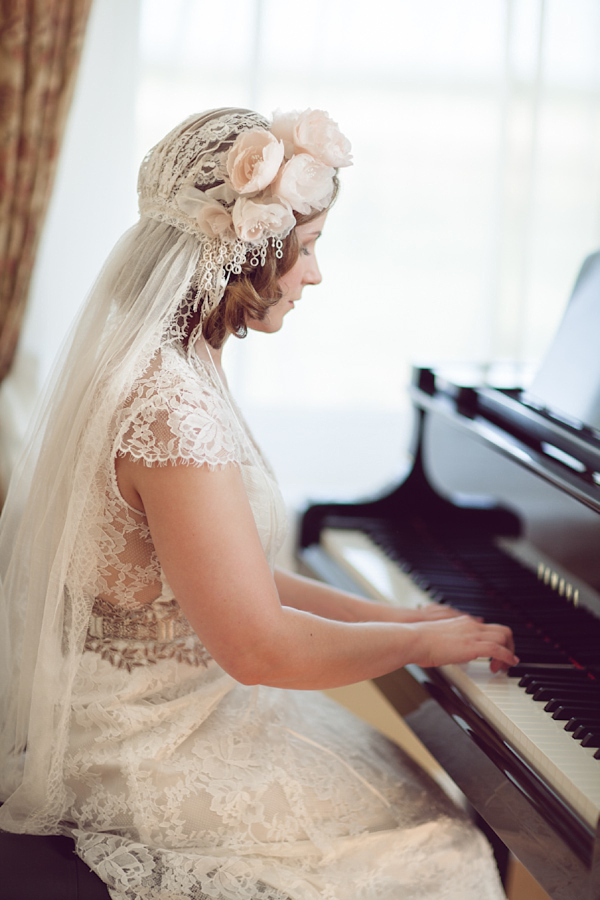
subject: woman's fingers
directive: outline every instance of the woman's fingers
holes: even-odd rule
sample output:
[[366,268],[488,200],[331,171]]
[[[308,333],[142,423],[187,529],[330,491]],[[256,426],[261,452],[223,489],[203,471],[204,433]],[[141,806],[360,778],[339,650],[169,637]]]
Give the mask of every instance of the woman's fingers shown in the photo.
[[515,654],[514,638],[511,629],[506,626],[494,624],[483,625],[481,637],[482,646],[480,656],[490,657],[490,667],[493,673],[501,670],[505,670],[519,662],[518,658]]
[[[498,671],[516,664],[518,660],[514,652],[514,642],[511,629],[506,626],[495,624],[486,624],[467,615],[425,622],[418,627],[424,642],[423,651],[424,665],[437,666],[449,663],[464,663],[484,656],[492,661],[492,671]],[[421,662],[417,657],[416,662]]]
[[436,620],[454,618],[464,615],[464,614],[450,606],[441,604],[432,603],[420,608],[416,611],[421,619],[426,620]]

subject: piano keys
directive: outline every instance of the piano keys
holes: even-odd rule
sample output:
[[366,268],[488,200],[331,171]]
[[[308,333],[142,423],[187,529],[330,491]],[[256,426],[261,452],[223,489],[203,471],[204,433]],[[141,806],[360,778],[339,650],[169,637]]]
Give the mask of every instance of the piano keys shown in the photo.
[[[553,717],[554,710],[547,710],[557,699],[568,697],[571,680],[585,692],[588,682],[583,671],[560,662],[558,666],[539,661],[538,647],[542,640],[536,640],[526,658],[509,676],[490,674],[488,661],[476,661],[464,666],[447,665],[440,668],[446,679],[466,696],[475,709],[502,732],[504,739],[529,760],[531,766],[550,780],[556,792],[594,829],[600,815],[600,770],[594,747],[582,748],[582,753],[574,753],[572,733],[565,728],[568,722]],[[332,560],[337,561],[345,572],[356,579],[357,586],[373,598],[415,608],[433,599],[439,601],[443,598],[415,587],[415,582],[395,566],[384,552],[364,532],[327,529],[323,532],[322,545]],[[596,711],[600,709],[599,683],[589,682],[589,702]],[[472,610],[472,602],[462,604],[459,600],[453,604],[465,611]],[[489,619],[503,618],[515,628],[515,619],[494,614]],[[534,694],[530,686],[537,683],[536,678],[541,683]],[[551,692],[548,696],[538,696],[544,690]],[[519,628],[516,639],[519,646]]]
[[[600,899],[600,422],[581,422],[569,415],[568,393],[557,391],[547,359],[535,393],[512,387],[501,389],[473,379],[455,378],[442,370],[416,369],[411,390],[415,415],[411,470],[400,486],[374,500],[355,504],[316,504],[303,515],[298,554],[304,568],[325,580],[364,595],[414,607],[434,599],[491,621],[503,622],[513,628],[520,664],[508,673],[491,674],[487,660],[423,671],[414,665],[377,681],[379,686],[462,791],[490,831],[523,862],[554,900]],[[578,295],[600,312],[600,253],[585,262]],[[577,398],[576,410],[597,410],[600,384],[589,387],[590,402]],[[544,394],[560,397],[560,410],[544,406]],[[573,299],[569,308],[569,341],[573,341],[573,319]],[[595,334],[582,336],[582,341],[595,341]]]

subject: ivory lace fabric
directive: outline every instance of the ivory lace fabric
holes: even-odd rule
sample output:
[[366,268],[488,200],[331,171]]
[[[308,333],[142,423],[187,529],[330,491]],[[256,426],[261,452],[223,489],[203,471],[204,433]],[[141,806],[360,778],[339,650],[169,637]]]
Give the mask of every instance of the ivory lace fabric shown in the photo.
[[207,362],[167,345],[137,380],[113,417],[107,455],[99,459],[94,484],[105,497],[103,520],[81,529],[82,539],[73,549],[72,570],[81,579],[87,553],[96,561],[86,591],[94,591],[85,638],[72,686],[62,773],[64,798],[60,830],[74,835],[78,854],[105,881],[114,900],[398,900],[499,900],[503,895],[489,848],[481,836],[418,767],[386,740],[319,693],[243,686],[231,679],[209,655],[185,619],[163,575],[144,516],[122,500],[113,463],[120,453],[149,464],[236,465],[240,468],[266,556],[271,564],[286,532],[285,510],[271,471],[255,445],[231,397]]

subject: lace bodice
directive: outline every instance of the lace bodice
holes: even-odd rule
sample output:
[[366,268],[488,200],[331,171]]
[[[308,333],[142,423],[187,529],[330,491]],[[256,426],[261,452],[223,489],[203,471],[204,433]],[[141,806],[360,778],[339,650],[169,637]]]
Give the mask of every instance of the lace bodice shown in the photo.
[[194,354],[190,358],[175,348],[165,348],[137,382],[115,417],[110,459],[104,460],[98,473],[98,488],[105,491],[104,517],[97,530],[97,568],[88,589],[95,599],[85,646],[126,669],[170,654],[198,665],[208,658],[183,616],[162,571],[144,513],[127,504],[120,491],[115,466],[118,456],[127,455],[148,465],[180,464],[215,467],[232,464],[239,465],[265,554],[271,565],[284,537],[286,524],[283,502],[270,469],[251,436],[241,414],[210,361],[204,362]]

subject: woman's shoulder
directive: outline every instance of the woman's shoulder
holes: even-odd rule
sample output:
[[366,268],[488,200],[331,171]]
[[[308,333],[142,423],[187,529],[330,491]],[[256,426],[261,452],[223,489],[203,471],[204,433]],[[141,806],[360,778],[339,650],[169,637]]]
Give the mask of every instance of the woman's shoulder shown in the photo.
[[128,397],[117,418],[116,451],[150,463],[164,463],[175,460],[218,465],[239,459],[239,438],[227,399],[208,366],[187,356],[183,351],[175,347],[166,347],[161,349],[134,384]]
[[205,409],[211,411],[225,413],[229,408],[223,387],[211,367],[178,347],[169,345],[160,349],[134,382],[123,407],[123,414],[148,406],[160,407],[166,404],[175,407],[179,405]]
[[176,345],[169,345],[160,348],[148,364],[134,382],[132,393],[140,395],[150,395],[178,384],[201,386],[205,383],[208,388],[214,387],[214,379],[210,378],[211,373],[194,364],[192,356],[187,354],[183,348]]

